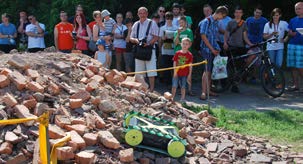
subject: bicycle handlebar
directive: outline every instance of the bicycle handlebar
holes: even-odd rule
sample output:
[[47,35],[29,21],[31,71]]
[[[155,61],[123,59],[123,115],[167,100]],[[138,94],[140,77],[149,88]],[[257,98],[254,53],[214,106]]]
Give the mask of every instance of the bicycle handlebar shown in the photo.
[[271,39],[269,39],[265,41],[261,42],[249,47],[249,49],[250,49],[264,45],[265,43],[272,42],[277,42],[278,38],[278,36],[275,37]]

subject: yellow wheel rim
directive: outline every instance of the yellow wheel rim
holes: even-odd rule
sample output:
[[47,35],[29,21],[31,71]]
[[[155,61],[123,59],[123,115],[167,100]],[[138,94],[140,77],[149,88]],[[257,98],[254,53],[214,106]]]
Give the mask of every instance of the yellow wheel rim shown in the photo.
[[185,146],[179,141],[174,141],[172,139],[168,145],[167,149],[168,153],[171,157],[178,158],[182,156],[184,154],[185,150]]
[[134,129],[132,129],[128,131],[125,136],[126,143],[130,145],[131,146],[135,146],[139,145],[142,141],[143,139],[143,135],[141,131]]

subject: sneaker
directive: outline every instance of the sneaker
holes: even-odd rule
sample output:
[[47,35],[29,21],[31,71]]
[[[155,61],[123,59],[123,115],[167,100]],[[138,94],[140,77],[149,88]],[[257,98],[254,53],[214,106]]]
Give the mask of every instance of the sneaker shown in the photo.
[[238,86],[232,86],[231,91],[231,92],[235,93],[239,93],[239,89]]
[[294,86],[290,86],[290,87],[285,88],[285,90],[290,91],[298,91],[299,89],[299,88]]

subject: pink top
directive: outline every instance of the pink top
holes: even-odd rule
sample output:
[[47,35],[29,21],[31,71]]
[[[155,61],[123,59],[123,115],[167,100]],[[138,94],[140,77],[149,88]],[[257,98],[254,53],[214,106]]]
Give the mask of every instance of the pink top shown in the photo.
[[[77,38],[76,49],[79,50],[88,50],[88,48],[87,41],[81,38]],[[82,28],[82,30],[78,30],[78,32],[80,31],[80,34],[78,35],[83,36],[87,36],[87,30],[84,28]]]

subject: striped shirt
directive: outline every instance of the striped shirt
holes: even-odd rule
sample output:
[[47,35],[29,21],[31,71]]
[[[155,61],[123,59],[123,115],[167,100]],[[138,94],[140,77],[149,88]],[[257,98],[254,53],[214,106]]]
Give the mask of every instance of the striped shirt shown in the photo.
[[[220,48],[217,42],[218,38],[217,36],[218,30],[218,21],[214,20],[212,16],[209,17],[204,19],[200,24],[200,33],[201,35],[205,34],[209,42],[212,46],[215,49],[220,51]],[[203,41],[202,40],[200,46],[201,50],[202,50],[208,53],[211,53],[210,49],[209,49]]]
[[104,19],[105,32],[106,31],[108,33],[112,33],[113,28],[116,23],[114,19],[112,18],[108,19],[110,20],[106,20]]

